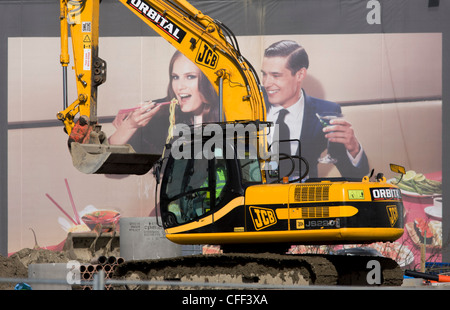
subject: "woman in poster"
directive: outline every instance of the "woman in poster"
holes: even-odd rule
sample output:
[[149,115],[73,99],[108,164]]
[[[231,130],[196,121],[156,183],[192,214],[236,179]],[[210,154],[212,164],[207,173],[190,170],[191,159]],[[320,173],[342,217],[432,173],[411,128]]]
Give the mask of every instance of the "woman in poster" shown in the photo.
[[175,98],[179,102],[175,109],[175,119],[176,123],[184,123],[188,125],[217,121],[219,118],[219,98],[210,82],[197,66],[177,50],[172,57],[169,66],[169,73],[170,81],[168,87],[167,97],[157,100],[151,102],[147,102],[127,113],[119,113],[116,117],[113,123],[117,130],[109,138],[109,144],[122,144],[129,143],[139,153],[162,154],[163,149],[165,144],[169,126],[169,104],[164,104]]

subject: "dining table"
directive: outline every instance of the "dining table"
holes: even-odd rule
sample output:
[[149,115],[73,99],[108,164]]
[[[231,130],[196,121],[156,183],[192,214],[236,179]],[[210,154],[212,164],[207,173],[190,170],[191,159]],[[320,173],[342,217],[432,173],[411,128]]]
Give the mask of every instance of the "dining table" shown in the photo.
[[[400,244],[403,252],[402,258],[397,260],[400,265],[413,269],[420,269],[423,262],[441,262],[442,260],[442,200],[442,194],[438,193],[427,195],[423,195],[402,190],[402,196],[404,209],[403,216],[405,230],[401,238],[394,243]],[[442,171],[435,172],[424,174],[427,179],[438,181],[442,181]],[[429,229],[428,235],[427,239],[420,238],[418,228],[422,222],[422,228]]]

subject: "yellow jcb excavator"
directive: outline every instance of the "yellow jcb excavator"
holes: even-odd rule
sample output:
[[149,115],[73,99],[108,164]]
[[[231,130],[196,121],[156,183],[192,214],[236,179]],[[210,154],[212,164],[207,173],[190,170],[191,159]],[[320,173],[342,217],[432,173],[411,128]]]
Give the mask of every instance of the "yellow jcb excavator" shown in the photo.
[[[397,240],[403,233],[403,206],[399,188],[387,182],[381,174],[374,182],[367,176],[361,179],[332,178],[303,180],[308,171],[301,172],[299,178],[292,180],[272,168],[267,136],[271,124],[267,123],[263,91],[253,67],[240,52],[237,41],[229,28],[201,12],[184,0],[118,0],[127,8],[200,68],[214,87],[220,98],[220,122],[191,126],[183,139],[175,137],[166,145],[168,154],[137,154],[130,145],[110,145],[97,120],[97,87],[106,81],[106,62],[98,57],[99,0],[60,0],[61,14],[61,58],[65,90],[67,86],[67,66],[69,62],[68,41],[69,27],[72,39],[78,97],[70,106],[64,95],[64,110],[57,114],[69,136],[69,145],[74,167],[87,174],[146,174],[153,166],[155,175],[161,184],[159,214],[168,239],[179,244],[207,244],[220,245],[223,253],[218,255],[199,255],[169,259],[125,262],[116,270],[116,277],[138,276],[143,279],[185,279],[194,271],[199,278],[211,281],[220,281],[220,275],[228,275],[239,269],[238,281],[264,282],[268,277],[282,279],[287,283],[300,283],[299,278],[310,284],[367,284],[368,274],[373,271],[369,262],[376,262],[380,274],[375,284],[396,285],[402,284],[403,274],[396,261],[378,256],[300,255],[284,255],[291,244],[332,244],[390,242]],[[307,161],[299,154],[296,159],[286,154],[279,154],[279,164],[292,164],[294,160]],[[202,134],[213,129],[221,139],[212,145],[209,135]],[[391,165],[395,172],[404,173],[404,167]],[[171,273],[175,266],[186,268],[176,274]],[[201,145],[200,151],[195,147],[196,143]]]

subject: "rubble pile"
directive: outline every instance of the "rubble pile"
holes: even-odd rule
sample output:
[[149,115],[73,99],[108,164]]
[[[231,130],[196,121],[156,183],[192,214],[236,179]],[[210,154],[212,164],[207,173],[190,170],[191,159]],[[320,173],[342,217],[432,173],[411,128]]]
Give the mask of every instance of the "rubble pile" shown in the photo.
[[[28,267],[30,264],[43,263],[65,263],[69,261],[69,259],[64,252],[57,252],[45,249],[35,249],[25,248],[7,257],[0,256],[0,278],[28,278]],[[13,290],[16,283],[0,283],[0,290]]]

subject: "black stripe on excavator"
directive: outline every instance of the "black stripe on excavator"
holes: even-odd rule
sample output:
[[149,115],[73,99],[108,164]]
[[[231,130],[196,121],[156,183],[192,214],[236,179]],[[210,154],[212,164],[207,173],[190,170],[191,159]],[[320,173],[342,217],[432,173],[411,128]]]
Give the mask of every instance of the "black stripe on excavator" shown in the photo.
[[[228,232],[234,232],[236,227],[244,227],[246,231],[282,231],[293,230],[337,229],[342,228],[403,228],[403,210],[402,205],[391,202],[387,203],[359,202],[351,205],[359,210],[357,213],[350,217],[326,217],[285,219],[281,220],[276,217],[276,209],[286,209],[282,204],[278,205],[264,205],[240,206],[235,208],[227,214],[216,220],[211,224],[183,232],[184,233],[209,233],[213,231]],[[260,213],[260,217],[257,219],[250,208],[254,207],[267,210],[265,214]],[[318,205],[311,202],[307,204],[298,204],[292,205],[292,208],[296,207],[305,208],[313,208]],[[332,203],[322,203],[320,207],[335,206],[340,206]],[[397,217],[393,219],[391,208],[395,208]],[[268,210],[273,210],[273,214],[269,214]],[[198,218],[191,221],[196,222],[201,218]],[[208,212],[204,217],[211,216]],[[259,224],[258,219],[261,223],[263,224]]]

